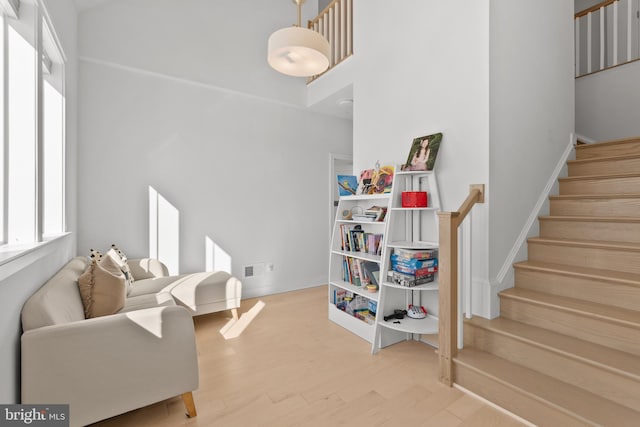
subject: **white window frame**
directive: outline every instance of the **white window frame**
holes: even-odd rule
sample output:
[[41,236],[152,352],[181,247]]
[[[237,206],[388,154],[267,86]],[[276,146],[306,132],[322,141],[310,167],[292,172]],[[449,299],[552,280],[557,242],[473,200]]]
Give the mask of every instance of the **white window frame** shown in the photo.
[[[0,131],[2,158],[2,169],[0,173],[0,184],[2,191],[0,226],[2,230],[0,237],[0,267],[25,254],[32,253],[34,249],[60,237],[68,235],[66,215],[66,78],[65,72],[67,60],[49,16],[41,0],[34,0],[36,15],[34,31],[37,57],[42,59],[36,62],[36,118],[35,122],[36,146],[35,164],[36,178],[35,196],[36,200],[35,208],[34,241],[15,244],[7,241],[11,225],[8,216],[8,186],[10,170],[8,155],[8,131],[9,117],[8,104],[7,49],[8,19],[19,19],[20,0],[0,0],[0,14],[5,16],[0,22],[2,35],[0,42],[4,45],[1,54],[0,66],[3,70],[0,76],[0,89],[3,93],[0,114],[4,125]],[[49,54],[44,52],[43,29],[45,25],[57,55],[61,69],[62,111],[61,117],[62,139],[61,165],[62,169],[61,233],[43,236],[44,210],[44,139],[44,100],[43,96],[44,80],[43,73],[48,71],[42,62],[50,60]]]

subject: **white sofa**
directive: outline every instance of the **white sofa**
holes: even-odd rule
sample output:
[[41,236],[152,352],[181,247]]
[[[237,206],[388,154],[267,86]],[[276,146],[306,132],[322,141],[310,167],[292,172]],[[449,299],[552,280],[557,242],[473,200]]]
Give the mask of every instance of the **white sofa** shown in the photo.
[[78,257],[73,259],[27,300],[22,311],[23,336],[21,340],[22,404],[70,404],[70,426],[82,426],[182,394],[189,417],[196,415],[192,393],[198,386],[198,363],[192,315],[227,309],[235,310],[240,304],[241,282],[226,273],[198,273],[190,275],[168,276],[166,267],[156,259],[129,260],[131,272],[135,280],[122,310],[114,315],[86,319],[77,281],[89,264],[88,258]]

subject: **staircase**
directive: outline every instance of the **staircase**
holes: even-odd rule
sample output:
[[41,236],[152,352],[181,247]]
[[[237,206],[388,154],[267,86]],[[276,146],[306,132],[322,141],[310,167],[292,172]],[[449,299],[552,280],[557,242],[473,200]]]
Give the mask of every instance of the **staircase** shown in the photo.
[[640,138],[576,146],[576,159],[568,162],[569,177],[559,179],[560,195],[550,197],[550,215],[539,218],[540,236],[528,240],[528,260],[515,264],[515,287],[501,293],[501,317],[491,320],[474,318],[464,323],[464,347],[454,361],[456,383],[539,426],[640,426]]

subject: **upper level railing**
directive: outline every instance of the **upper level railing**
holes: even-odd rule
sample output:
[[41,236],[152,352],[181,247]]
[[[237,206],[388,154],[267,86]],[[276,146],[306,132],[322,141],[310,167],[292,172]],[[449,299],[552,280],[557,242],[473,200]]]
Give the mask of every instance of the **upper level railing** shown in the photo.
[[640,59],[640,13],[639,0],[607,0],[575,14],[574,26],[575,34],[575,76],[577,77],[596,72]]
[[[348,57],[352,55],[353,51],[353,0],[333,0],[317,17],[308,22],[308,28],[314,30],[322,35],[328,40],[331,52],[328,71]],[[309,78],[309,83],[321,75],[317,75]]]
[[465,218],[476,203],[484,203],[484,184],[470,185],[469,194],[458,210],[454,212],[439,212],[439,263],[439,334],[438,338],[439,372],[440,381],[450,386],[453,384],[453,358],[457,355],[458,347],[459,313],[458,260],[458,229],[462,224]]

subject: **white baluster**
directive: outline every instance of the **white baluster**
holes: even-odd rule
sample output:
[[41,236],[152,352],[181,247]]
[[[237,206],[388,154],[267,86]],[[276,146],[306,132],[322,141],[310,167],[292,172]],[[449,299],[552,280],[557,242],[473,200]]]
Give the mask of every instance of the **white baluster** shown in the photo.
[[580,74],[580,18],[574,19],[575,35],[575,75],[577,78]]
[[605,69],[605,13],[605,9],[606,8],[602,7],[599,9],[600,17],[600,61],[599,70]]
[[634,17],[633,4],[634,3],[632,0],[628,0],[627,26],[627,61],[632,61],[632,55],[633,33],[633,21]]
[[587,73],[591,73],[592,69],[592,14],[590,11],[587,15]]
[[618,64],[618,7],[619,3],[617,0],[613,5],[613,58],[612,65],[614,66]]
[[347,6],[346,22],[347,24],[347,54],[349,55],[353,53],[352,38],[352,26],[353,22],[352,19],[352,0],[346,0]]
[[340,2],[340,7],[341,29],[341,60],[345,58],[347,54],[346,37],[347,32],[346,19],[347,14],[346,13],[346,1],[342,0]]

